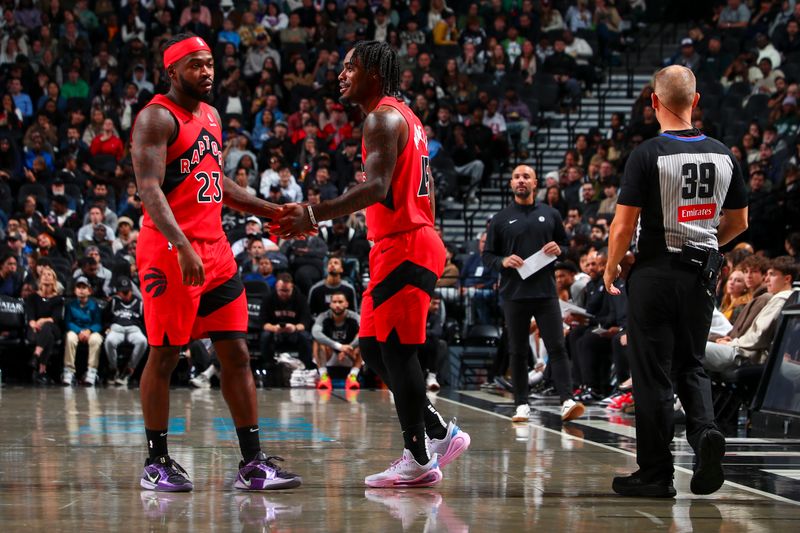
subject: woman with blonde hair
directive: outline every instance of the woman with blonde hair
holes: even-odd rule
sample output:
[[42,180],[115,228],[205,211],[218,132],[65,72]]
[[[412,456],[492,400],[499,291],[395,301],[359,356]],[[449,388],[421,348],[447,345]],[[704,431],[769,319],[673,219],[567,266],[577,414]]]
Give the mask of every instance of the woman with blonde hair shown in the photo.
[[752,299],[752,295],[749,291],[745,281],[745,274],[741,269],[737,268],[731,272],[727,280],[724,295],[720,307],[720,311],[731,323],[735,322],[738,315],[747,303]]
[[45,266],[40,269],[38,284],[38,290],[25,299],[25,313],[28,325],[28,339],[34,346],[34,351],[30,363],[34,370],[34,383],[42,385],[47,385],[47,365],[57,342],[61,335],[60,323],[63,316],[64,299],[61,295],[63,288],[58,281],[55,271],[50,266]]

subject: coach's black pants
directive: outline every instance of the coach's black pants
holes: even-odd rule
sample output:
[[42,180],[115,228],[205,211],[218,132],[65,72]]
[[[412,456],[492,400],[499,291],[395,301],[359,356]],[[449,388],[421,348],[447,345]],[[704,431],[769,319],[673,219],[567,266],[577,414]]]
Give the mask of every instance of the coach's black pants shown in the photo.
[[629,303],[628,326],[629,359],[634,388],[636,428],[637,460],[642,476],[653,480],[671,479],[674,471],[670,446],[674,434],[673,390],[679,397],[686,413],[687,439],[696,451],[701,436],[706,430],[715,427],[710,381],[701,364],[713,312],[713,300],[701,285],[698,270],[679,262],[676,256],[667,256],[659,259],[636,264],[627,283]]
[[566,351],[563,332],[562,315],[557,297],[522,300],[504,300],[503,307],[508,337],[515,405],[528,404],[528,355],[531,318],[535,318],[542,339],[548,354],[548,365],[551,369],[551,375],[562,403],[571,397],[571,380],[569,362]]

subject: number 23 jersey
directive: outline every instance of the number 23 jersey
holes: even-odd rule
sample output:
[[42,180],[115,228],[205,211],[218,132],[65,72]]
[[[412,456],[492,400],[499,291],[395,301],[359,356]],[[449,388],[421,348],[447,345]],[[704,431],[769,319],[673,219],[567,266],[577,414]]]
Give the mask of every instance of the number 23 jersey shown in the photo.
[[[384,201],[366,207],[366,221],[369,240],[376,242],[387,236],[410,231],[425,226],[433,227],[433,218],[430,206],[429,189],[429,158],[426,134],[418,118],[405,103],[394,97],[386,96],[379,101],[376,108],[386,105],[396,109],[404,118],[408,126],[408,139],[404,148],[398,155],[389,190]],[[362,161],[366,164],[369,156],[362,139]],[[365,174],[364,179],[370,179]]]
[[685,243],[714,250],[718,248],[717,231],[722,209],[741,209],[747,206],[748,200],[744,180],[738,163],[728,148],[717,140],[698,134],[696,129],[666,132],[639,145],[631,154],[626,164],[617,204],[641,208],[640,231],[637,246],[640,256],[648,257],[662,254],[666,252],[677,253]]
[[[178,133],[167,149],[165,176],[161,188],[180,228],[190,241],[215,241],[224,236],[221,220],[223,185],[221,129],[212,107],[200,102],[200,115],[196,116],[164,95],[156,95],[146,106],[159,105],[167,109],[175,119]],[[149,215],[145,209],[143,227],[158,231]]]

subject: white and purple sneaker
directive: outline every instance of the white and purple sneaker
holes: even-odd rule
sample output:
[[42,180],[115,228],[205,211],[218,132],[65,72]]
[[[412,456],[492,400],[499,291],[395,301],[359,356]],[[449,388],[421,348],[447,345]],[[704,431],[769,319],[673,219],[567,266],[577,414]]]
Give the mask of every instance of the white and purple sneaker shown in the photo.
[[276,490],[296,488],[302,484],[302,478],[298,475],[283,470],[272,461],[283,461],[282,457],[268,456],[260,451],[257,456],[248,463],[240,461],[240,468],[233,488],[248,491]]
[[448,425],[447,430],[447,435],[442,439],[429,439],[428,443],[430,451],[438,455],[440,468],[446,466],[460,456],[470,446],[471,440],[470,435],[462,430],[456,423],[456,418],[453,418]]
[[188,474],[178,463],[171,459],[167,454],[156,458],[152,460],[148,458],[146,461],[143,473],[140,482],[140,486],[145,489],[161,492],[188,492],[193,490],[193,486]]
[[427,487],[438,484],[442,478],[442,474],[439,468],[438,457],[434,452],[427,464],[421,465],[415,460],[410,450],[404,449],[402,457],[396,460],[383,472],[366,477],[365,482],[368,487],[375,488]]

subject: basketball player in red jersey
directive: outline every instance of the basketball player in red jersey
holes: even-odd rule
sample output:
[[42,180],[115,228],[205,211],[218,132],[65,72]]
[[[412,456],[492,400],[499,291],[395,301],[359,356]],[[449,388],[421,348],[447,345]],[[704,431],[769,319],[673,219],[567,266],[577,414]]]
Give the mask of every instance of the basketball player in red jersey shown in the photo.
[[359,42],[345,57],[343,70],[339,77],[342,99],[360,106],[367,116],[363,126],[362,157],[366,179],[339,197],[313,206],[296,204],[284,206],[275,227],[281,235],[292,235],[314,231],[318,222],[335,218],[366,208],[368,238],[375,243],[370,254],[370,283],[363,297],[359,341],[364,361],[376,371],[393,392],[406,447],[400,460],[393,463],[386,471],[367,477],[365,481],[369,487],[397,487],[430,486],[439,482],[442,476],[439,468],[453,460],[469,447],[470,437],[452,421],[447,426],[427,398],[424,375],[416,352],[425,339],[426,319],[431,295],[445,265],[445,247],[433,228],[435,203],[428,161],[427,140],[421,122],[398,97],[399,71],[396,54],[388,44],[375,41]]
[[132,156],[139,194],[144,204],[145,215],[138,241],[137,255],[150,353],[141,381],[141,397],[149,454],[140,483],[143,488],[159,491],[184,492],[194,488],[186,471],[168,456],[167,439],[170,377],[178,361],[180,347],[195,338],[211,337],[222,368],[221,390],[232,414],[243,458],[234,486],[242,491],[290,488],[301,485],[300,477],[282,470],[260,450],[255,388],[245,338],[248,315],[243,285],[221,224],[222,205],[267,218],[275,217],[277,207],[248,193],[222,173],[221,121],[216,109],[205,103],[213,88],[214,65],[210,48],[200,37],[181,33],[164,44],[164,65],[171,84],[168,94],[155,96],[138,115],[132,133]]

